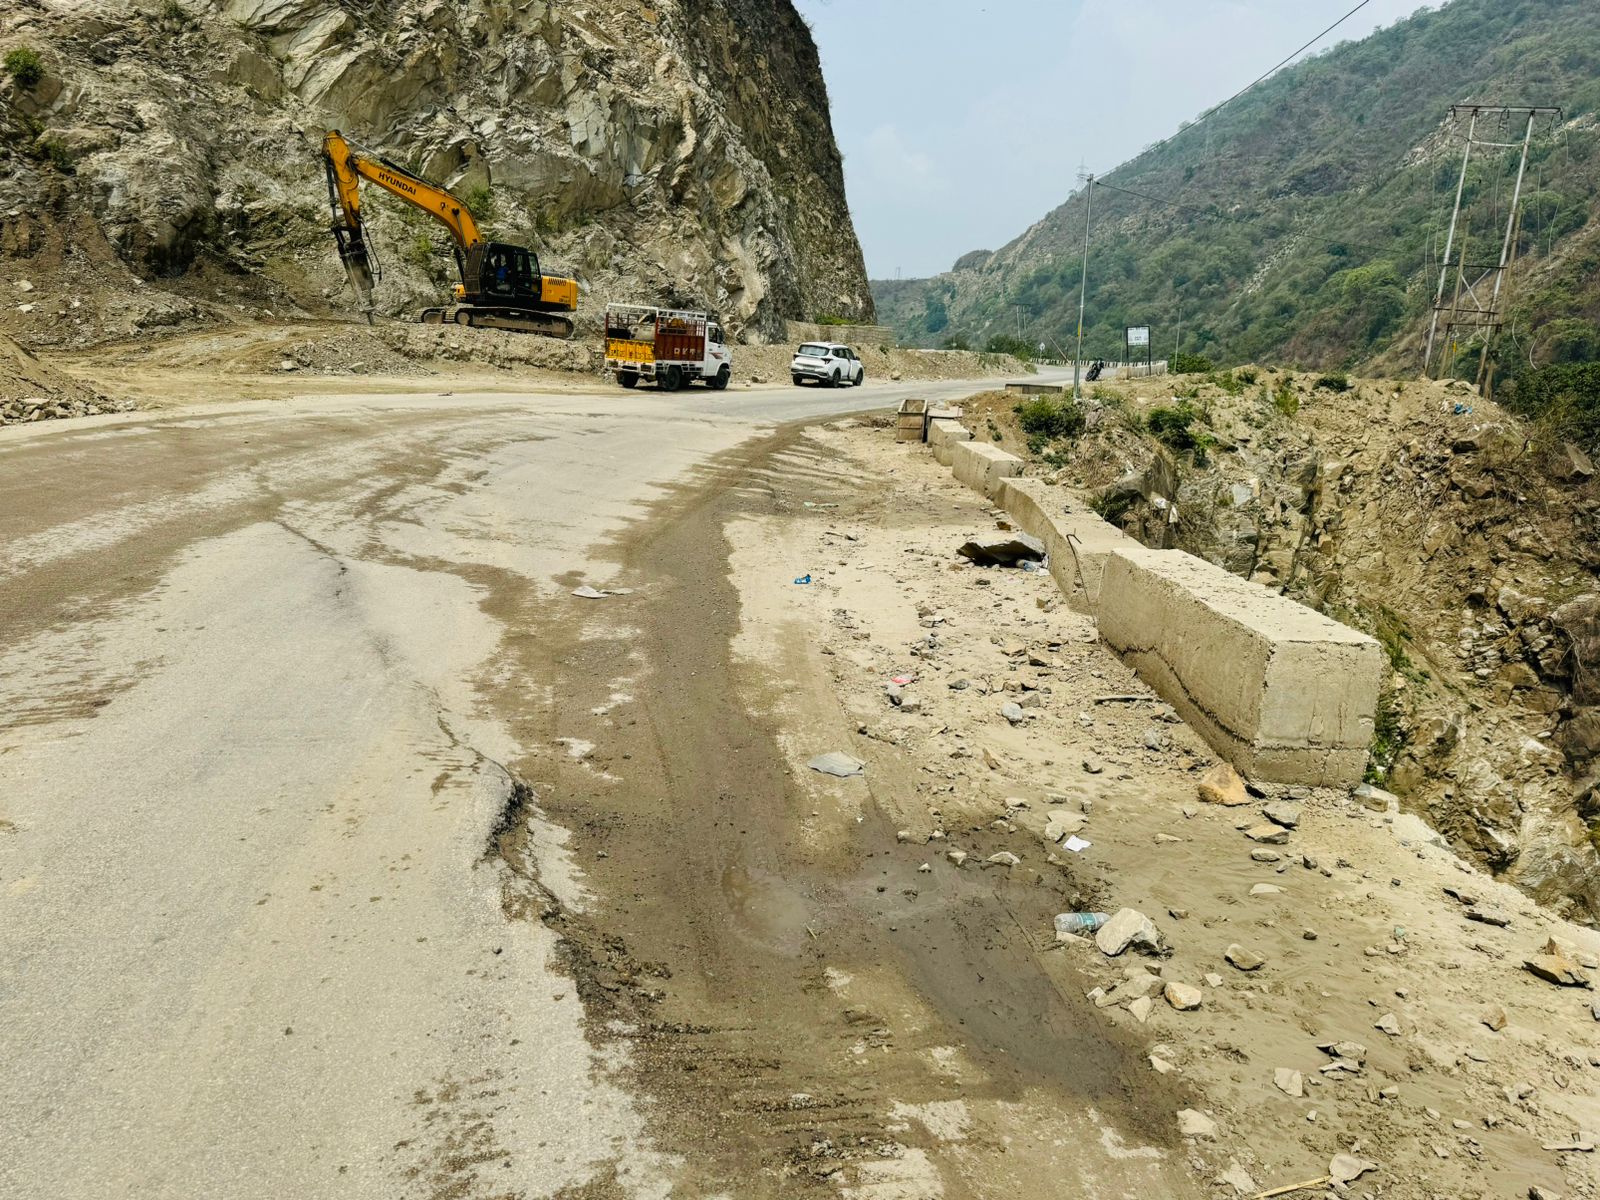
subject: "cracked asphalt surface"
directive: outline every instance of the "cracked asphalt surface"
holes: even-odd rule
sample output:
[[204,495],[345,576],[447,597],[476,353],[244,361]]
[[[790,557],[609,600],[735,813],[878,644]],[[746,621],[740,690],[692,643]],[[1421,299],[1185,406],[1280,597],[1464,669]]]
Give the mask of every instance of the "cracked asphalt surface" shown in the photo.
[[[544,713],[563,703],[546,678],[507,678],[507,646],[583,582],[609,578],[608,546],[677,480],[780,421],[891,405],[904,395],[959,396],[975,385],[950,383],[825,392],[348,397],[283,405],[231,405],[0,430],[0,1015],[9,1061],[0,1088],[8,1151],[0,1157],[0,1195],[70,1197],[546,1195],[585,1185],[601,1167],[629,1194],[652,1194],[662,1171],[636,1102],[599,1063],[550,927],[504,916],[516,886],[490,841],[516,791],[509,769]],[[586,902],[559,829],[537,813],[540,885],[577,912]]]

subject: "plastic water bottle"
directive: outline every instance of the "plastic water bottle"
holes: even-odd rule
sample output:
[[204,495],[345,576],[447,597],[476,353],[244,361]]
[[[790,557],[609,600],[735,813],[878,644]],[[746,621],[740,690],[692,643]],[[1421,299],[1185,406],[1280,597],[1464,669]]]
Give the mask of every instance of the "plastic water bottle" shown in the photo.
[[1109,919],[1109,914],[1101,912],[1070,912],[1056,915],[1054,925],[1057,932],[1074,934],[1080,936],[1090,936],[1099,930]]

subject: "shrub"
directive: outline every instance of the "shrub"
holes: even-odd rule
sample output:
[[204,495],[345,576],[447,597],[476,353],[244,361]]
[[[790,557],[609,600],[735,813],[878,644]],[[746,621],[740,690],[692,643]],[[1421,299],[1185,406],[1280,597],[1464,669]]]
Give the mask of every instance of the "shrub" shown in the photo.
[[1211,375],[1211,382],[1227,394],[1237,396],[1243,392],[1246,382],[1243,378],[1230,371],[1225,372],[1216,372]]
[[1059,400],[1046,396],[1040,396],[1017,404],[1014,409],[1024,433],[1028,435],[1031,443],[1034,437],[1045,439],[1077,436],[1085,428],[1085,416],[1077,404],[1069,400]]
[[50,137],[42,139],[39,144],[48,159],[60,171],[70,173],[75,167],[76,159],[66,144],[57,138]]
[[1093,496],[1090,501],[1090,508],[1104,520],[1111,524],[1118,524],[1123,516],[1129,511],[1140,498],[1137,492],[1112,488]]
[[1208,374],[1214,370],[1214,363],[1205,355],[1176,352],[1171,360],[1169,370],[1174,374]]
[[847,326],[854,323],[851,319],[833,314],[825,314],[816,317],[814,323],[821,326]]
[[495,211],[495,201],[491,187],[486,184],[477,184],[467,189],[462,197],[462,201],[476,219],[491,219]]
[[1025,361],[1031,361],[1035,353],[1034,344],[1014,335],[998,334],[991,337],[985,347],[988,353],[1008,354]]
[[431,266],[433,255],[433,244],[431,239],[428,235],[420,233],[413,237],[404,254],[405,259],[413,265],[425,269]]
[[1600,446],[1600,361],[1552,364],[1521,374],[1507,390],[1504,397],[1507,406],[1522,415],[1544,422],[1555,436],[1570,439],[1590,448]]
[[1287,417],[1292,418],[1298,414],[1299,400],[1298,395],[1291,381],[1286,379],[1281,381],[1272,395],[1272,402],[1279,412]]
[[178,0],[162,0],[159,11],[162,19],[183,28],[187,28],[197,23],[195,19]]
[[1237,375],[1239,379],[1243,384],[1248,385],[1254,384],[1258,378],[1258,372],[1255,368],[1247,367],[1238,370]]
[[1387,781],[1388,774],[1406,743],[1406,735],[1395,693],[1386,687],[1380,691],[1375,714],[1374,731],[1369,753],[1369,763],[1365,778],[1370,782],[1381,785]]
[[43,78],[43,64],[39,52],[29,47],[18,47],[7,52],[3,60],[5,68],[11,77],[20,87],[31,89]]
[[1341,373],[1324,375],[1319,378],[1314,385],[1316,389],[1332,391],[1336,393],[1343,393],[1349,391],[1352,385],[1347,375]]
[[944,339],[942,346],[944,350],[961,351],[971,351],[971,346],[966,337],[960,334],[952,334]]
[[1187,401],[1180,401],[1176,406],[1158,406],[1149,411],[1145,424],[1153,436],[1173,450],[1194,452],[1200,460],[1215,441],[1202,430],[1193,429],[1196,422],[1204,423],[1204,414]]

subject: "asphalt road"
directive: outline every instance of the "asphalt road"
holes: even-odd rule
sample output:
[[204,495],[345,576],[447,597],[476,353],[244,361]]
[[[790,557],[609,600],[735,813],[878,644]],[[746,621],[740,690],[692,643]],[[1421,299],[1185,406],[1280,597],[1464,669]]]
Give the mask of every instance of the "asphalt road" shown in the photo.
[[[584,1037],[580,999],[555,960],[555,936],[538,922],[505,919],[519,887],[487,846],[514,793],[506,770],[541,709],[561,704],[543,681],[498,679],[495,663],[522,607],[566,602],[575,583],[607,581],[606,545],[678,481],[775,422],[894,405],[904,394],[952,398],[978,389],[954,384],[871,384],[857,390],[350,397],[195,409],[0,430],[0,1020],[7,1067],[0,1074],[0,1197],[303,1197],[446,1195],[468,1167],[508,1195],[547,1195],[612,1170],[637,1194],[659,1194],[637,1100],[617,1089]],[[539,836],[542,885],[581,911],[581,877],[566,867],[561,829]]]

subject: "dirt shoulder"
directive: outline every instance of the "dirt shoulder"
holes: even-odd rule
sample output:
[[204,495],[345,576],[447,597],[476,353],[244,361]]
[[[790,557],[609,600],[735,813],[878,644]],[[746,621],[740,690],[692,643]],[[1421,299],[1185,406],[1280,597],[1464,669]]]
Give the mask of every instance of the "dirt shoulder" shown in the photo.
[[[1600,1044],[1588,988],[1555,988],[1522,967],[1556,935],[1594,964],[1600,938],[1550,915],[1513,888],[1471,871],[1417,818],[1371,810],[1341,791],[1272,788],[1237,810],[1200,803],[1196,781],[1215,761],[1206,746],[1097,642],[1088,620],[1059,606],[1047,575],[958,566],[951,551],[962,539],[997,526],[986,504],[889,431],[845,424],[811,432],[793,456],[858,481],[869,498],[826,510],[827,496],[793,493],[802,508],[733,527],[733,570],[741,595],[740,658],[764,709],[775,716],[791,774],[819,798],[803,837],[818,849],[850,844],[877,819],[896,827],[911,858],[928,865],[909,904],[883,903],[869,918],[905,941],[908,910],[923,910],[924,974],[888,959],[847,970],[864,994],[911,985],[936,1012],[947,989],[970,990],[989,1017],[957,1026],[962,1053],[1053,1056],[1040,1031],[1055,1019],[1076,1028],[1075,1055],[1051,1066],[1069,1080],[1097,1070],[1085,1044],[1137,1045],[1144,1079],[1126,1079],[1151,1145],[1194,1186],[1242,1194],[1324,1175],[1338,1153],[1375,1163],[1355,1189],[1395,1198],[1521,1196],[1534,1184],[1560,1194],[1594,1195],[1592,1154],[1555,1148],[1594,1141]],[[1054,945],[1049,908],[1138,909],[1155,921],[1170,952],[1157,960],[1109,959],[1091,944]],[[970,927],[934,900],[975,877],[1011,910],[983,933],[989,961],[970,958]],[[825,786],[803,765],[813,753],[838,747],[866,761],[866,779]],[[930,1150],[943,1179],[990,1195],[958,1149]],[[1038,973],[1051,978],[1056,994],[1036,1011],[1009,1003],[1020,981]],[[1274,800],[1294,823],[1265,845],[1244,835]],[[1074,855],[1039,836],[1052,816],[1092,845]],[[1201,1007],[1179,1012],[1161,997],[1168,980],[1200,989]],[[1172,1142],[1183,1108],[1213,1121],[1216,1133]],[[1007,1110],[968,1100],[973,1119],[1003,1137]],[[1265,961],[1255,970],[1237,970],[1224,955],[1236,943]],[[1342,1067],[1318,1046],[1345,1041],[1363,1048]],[[1146,972],[1159,976],[1147,1015],[1137,1001]],[[1455,890],[1503,925],[1472,920]],[[1029,1195],[1044,1179],[1021,1173],[1010,1181]],[[999,850],[1017,855],[1016,866],[985,865]],[[896,707],[887,685],[913,675]],[[1105,1008],[1083,998],[1095,986],[1110,994]],[[1025,706],[1016,725],[1001,714],[1006,702]],[[1080,1148],[1068,1172],[1096,1161]]]

